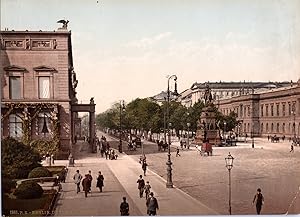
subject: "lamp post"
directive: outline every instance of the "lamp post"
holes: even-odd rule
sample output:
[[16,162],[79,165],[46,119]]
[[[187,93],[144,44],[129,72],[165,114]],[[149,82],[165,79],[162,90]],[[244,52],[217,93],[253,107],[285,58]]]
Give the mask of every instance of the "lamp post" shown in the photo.
[[47,125],[46,117],[46,113],[44,113],[43,122],[44,120],[43,125],[42,132],[44,135],[45,138],[46,136],[46,134],[50,132],[49,131]]
[[168,78],[167,95],[167,110],[168,126],[167,133],[168,131],[168,159],[166,163],[167,167],[167,180],[166,187],[169,188],[173,188],[172,175],[172,169],[171,164],[172,166],[171,158],[170,147],[171,143],[170,126],[170,116],[169,112],[170,94],[170,86],[169,88],[170,79],[174,78],[175,83],[175,87],[174,94],[175,96],[177,93],[177,76],[175,75],[173,75]]
[[293,132],[294,140],[296,137],[296,126],[295,119],[296,113],[294,109],[291,111],[291,112],[293,116]]
[[187,125],[188,129],[187,142],[187,146],[189,150],[189,131],[190,123],[188,121]]
[[223,124],[224,122],[224,129],[223,134],[223,138],[226,144],[226,137],[225,139],[226,134],[225,136],[226,128],[226,122],[224,120]]
[[232,214],[231,211],[231,170],[233,166],[233,161],[235,159],[231,156],[230,151],[228,155],[225,159],[226,165],[227,170],[228,168],[229,176],[229,212],[230,216]]
[[120,109],[119,107],[120,111],[120,124],[119,128],[120,126],[119,139],[119,153],[122,153],[122,111],[126,110],[125,109],[124,102],[124,100],[121,100],[120,103]]

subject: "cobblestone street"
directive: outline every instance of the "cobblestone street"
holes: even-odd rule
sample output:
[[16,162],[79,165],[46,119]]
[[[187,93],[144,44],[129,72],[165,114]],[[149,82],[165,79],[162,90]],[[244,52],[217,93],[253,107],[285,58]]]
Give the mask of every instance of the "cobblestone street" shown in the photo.
[[[252,201],[257,188],[261,188],[265,199],[265,203],[262,210],[262,214],[281,214],[286,213],[290,204],[297,192],[300,184],[300,176],[299,172],[300,162],[300,147],[295,147],[295,153],[289,153],[290,143],[286,142],[275,143],[271,143],[263,139],[257,139],[254,150],[251,147],[251,142],[245,143],[239,143],[237,147],[218,147],[214,148],[213,157],[201,156],[195,149],[187,151],[181,151],[181,157],[175,157],[174,153],[172,154],[173,170],[173,182],[178,187],[214,210],[222,214],[228,214],[228,171],[225,166],[225,158],[229,151],[234,158],[234,165],[232,171],[232,214],[255,214],[255,206],[252,205]],[[166,167],[167,153],[154,153],[147,155],[147,159],[150,169],[166,179]],[[288,213],[300,213],[300,198],[298,198],[290,209]],[[139,154],[131,156],[138,161]]]

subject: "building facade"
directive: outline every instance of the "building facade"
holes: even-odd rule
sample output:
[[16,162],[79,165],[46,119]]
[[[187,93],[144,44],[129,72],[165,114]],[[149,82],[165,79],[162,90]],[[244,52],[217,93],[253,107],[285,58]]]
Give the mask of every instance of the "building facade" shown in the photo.
[[207,83],[211,89],[212,96],[215,104],[218,104],[220,100],[238,96],[247,95],[255,93],[259,93],[268,90],[276,88],[285,87],[289,86],[294,83],[292,82],[244,82],[225,82],[219,81],[221,82],[216,82],[194,83],[191,88],[184,91],[179,95],[181,95],[178,99],[184,106],[188,107],[192,106],[197,102],[204,99],[204,95]]
[[39,139],[53,141],[58,146],[59,150],[58,158],[66,158],[72,149],[75,125],[73,120],[77,118],[78,105],[76,95],[76,89],[78,82],[74,71],[73,64],[71,36],[71,32],[64,28],[59,28],[59,31],[1,31],[1,51],[0,55],[1,89],[1,123],[2,129],[1,134],[2,138],[10,136],[23,141],[26,143]]
[[240,122],[239,126],[237,126],[236,131],[239,134],[259,136],[278,135],[276,136],[299,137],[300,135],[300,78],[299,81],[287,87],[283,87],[257,93],[233,97],[219,101],[218,108],[223,114],[227,115],[231,112],[235,112]]

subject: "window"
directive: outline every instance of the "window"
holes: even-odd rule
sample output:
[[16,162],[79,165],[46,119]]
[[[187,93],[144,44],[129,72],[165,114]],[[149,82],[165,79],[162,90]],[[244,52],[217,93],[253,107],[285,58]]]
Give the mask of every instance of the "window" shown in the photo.
[[268,105],[266,105],[266,113],[265,111],[267,117],[268,115]]
[[23,125],[22,118],[21,114],[11,114],[9,117],[9,133],[10,137],[17,138],[21,138],[23,135]]
[[277,123],[276,130],[277,133],[279,133],[279,123]]
[[248,111],[248,116],[250,116],[250,106],[247,107]]
[[269,132],[269,126],[267,122],[266,124],[266,130],[268,134]]
[[271,127],[271,134],[274,130],[274,124],[272,122]]
[[50,97],[50,77],[40,77],[38,78],[39,80],[39,98],[44,99],[49,99]]
[[282,108],[282,116],[285,116],[285,103],[283,103]]
[[42,112],[38,114],[38,134],[44,137],[49,137],[49,136],[51,133],[51,129],[50,114],[47,112]]
[[261,117],[263,117],[263,105],[261,105]]
[[279,104],[276,104],[276,115],[279,116]]
[[271,105],[271,116],[274,116],[274,107],[275,106]]
[[263,133],[263,123],[261,123],[261,133]]
[[285,123],[283,123],[282,128],[283,133],[285,133]]
[[9,79],[9,98],[12,99],[21,99],[21,77],[19,76],[10,76]]

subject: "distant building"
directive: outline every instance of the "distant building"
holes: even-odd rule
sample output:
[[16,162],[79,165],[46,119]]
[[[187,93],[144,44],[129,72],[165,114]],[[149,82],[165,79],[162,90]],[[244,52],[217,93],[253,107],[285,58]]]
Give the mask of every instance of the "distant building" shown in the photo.
[[206,84],[208,84],[211,89],[212,96],[215,103],[216,104],[223,99],[244,95],[248,95],[254,93],[258,93],[263,91],[281,87],[286,87],[291,85],[291,82],[225,82],[219,81],[221,82],[215,82],[195,83],[188,89],[182,92],[178,98],[177,101],[181,102],[184,106],[190,107],[200,100],[204,101],[204,93]]
[[75,121],[78,117],[77,112],[92,110],[94,103],[83,108],[78,108],[76,93],[76,87],[78,82],[73,67],[71,32],[65,28],[61,28],[57,31],[0,31],[1,41],[0,65],[1,79],[1,123],[2,128],[1,133],[1,138],[6,137],[13,137],[17,139],[29,142],[36,139],[40,139],[54,141],[58,141],[59,153],[58,157],[66,157],[70,153],[74,138]]
[[223,114],[227,115],[231,112],[235,112],[237,114],[240,125],[235,129],[238,134],[246,134],[250,136],[252,133],[256,136],[265,136],[272,135],[292,137],[296,136],[300,136],[300,80],[296,83],[294,83],[287,86],[255,93],[250,93],[246,95],[234,96],[230,98],[221,100],[219,101],[218,108]]
[[[165,101],[167,101],[167,91],[162,91],[162,92],[154,96],[148,98],[151,100],[158,103],[159,105],[163,105],[161,104]],[[171,101],[177,99],[175,98],[178,96],[174,95],[174,93],[170,91],[170,99]]]

